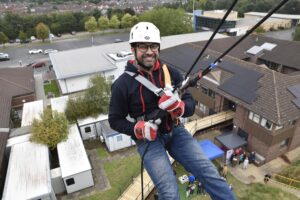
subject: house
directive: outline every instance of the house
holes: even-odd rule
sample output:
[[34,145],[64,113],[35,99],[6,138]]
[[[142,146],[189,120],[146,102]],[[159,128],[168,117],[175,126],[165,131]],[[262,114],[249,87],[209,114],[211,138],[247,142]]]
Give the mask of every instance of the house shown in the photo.
[[[243,49],[247,50],[255,44],[249,44],[252,38],[257,36],[252,36],[244,42],[243,42],[234,50],[224,57],[218,67],[199,81],[196,87],[190,89],[196,101],[197,105],[196,113],[200,116],[204,116],[230,109],[236,112],[233,122],[233,128],[232,132],[244,138],[247,142],[246,147],[248,151],[254,151],[263,157],[266,162],[267,162],[295,148],[300,146],[300,105],[299,101],[300,81],[300,75],[296,73],[292,75],[283,74],[267,67],[246,61],[249,56]],[[163,50],[160,56],[161,60],[179,69],[182,73],[186,73],[203,47],[203,42],[197,43],[188,43]],[[195,73],[205,68],[211,64],[236,38],[226,38],[228,39],[214,40],[209,48],[205,53],[205,57],[196,63],[196,67],[191,74]],[[295,49],[296,42],[286,46],[283,51],[279,46],[272,58],[280,60],[283,66],[287,65],[291,66],[297,58],[285,57],[288,51],[295,57],[300,48]],[[276,46],[272,51],[266,50],[263,57],[266,58],[275,50]],[[266,45],[267,49],[273,45]]]
[[11,151],[5,184],[2,199],[5,200],[16,200],[31,199],[52,200],[56,200],[55,195],[51,186],[50,173],[49,154],[48,147],[44,145],[33,143],[28,141],[23,143],[17,144],[11,147]]
[[92,173],[92,169],[84,147],[77,125],[74,124],[69,127],[69,131],[68,140],[60,142],[57,146],[57,149],[59,160],[61,172],[61,176],[63,180],[67,193],[71,193],[93,186],[94,184]]
[[[282,73],[291,75],[299,73],[300,67],[299,65],[300,61],[300,57],[298,56],[300,52],[300,43],[291,41],[277,39],[254,34],[250,35],[231,51],[227,54],[229,55],[242,60],[254,63],[258,65],[264,65],[269,68]],[[209,49],[219,52],[223,52],[238,40],[241,37],[231,37],[224,39],[214,39],[209,46]],[[203,46],[206,42],[199,42],[198,45]]]
[[[113,81],[123,73],[127,61],[133,58],[128,42],[121,42],[119,43],[115,43],[72,50],[64,51],[49,55],[55,72],[60,90],[62,94],[69,94],[79,92],[88,89],[89,80],[92,75],[99,73]],[[200,41],[209,39],[211,32],[202,32],[200,33],[194,33],[163,37],[162,38],[162,42],[161,49],[167,48],[187,42]],[[216,35],[216,38],[227,37],[222,35]]]
[[[4,185],[4,183],[7,165],[8,158],[4,154],[6,147],[7,140],[9,136],[10,129],[15,125],[13,124],[20,120],[21,116],[21,111],[24,102],[29,102],[35,100],[35,84],[33,74],[33,69],[29,68],[9,68],[4,69],[0,69],[0,108],[1,112],[0,119],[0,195]],[[11,120],[11,112],[13,115],[13,120]]]

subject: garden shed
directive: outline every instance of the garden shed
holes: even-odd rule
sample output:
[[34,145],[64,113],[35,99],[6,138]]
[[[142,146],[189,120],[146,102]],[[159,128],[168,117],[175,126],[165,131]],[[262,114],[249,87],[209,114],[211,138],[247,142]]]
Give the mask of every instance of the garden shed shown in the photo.
[[48,147],[44,145],[33,143],[28,141],[28,142],[19,143],[12,146],[10,155],[8,167],[2,199],[3,200],[23,200],[25,199],[56,200],[55,195],[51,186],[49,155]]
[[77,126],[74,124],[69,127],[69,133],[67,141],[60,142],[57,146],[57,148],[62,178],[67,191],[67,193],[71,193],[93,186],[94,184],[92,173],[92,169],[87,155]]

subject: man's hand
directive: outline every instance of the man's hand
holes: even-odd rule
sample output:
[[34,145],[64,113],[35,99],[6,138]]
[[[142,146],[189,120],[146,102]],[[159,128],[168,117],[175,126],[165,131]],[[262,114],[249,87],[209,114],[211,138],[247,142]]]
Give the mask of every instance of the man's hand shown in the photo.
[[177,118],[181,117],[184,113],[184,109],[185,105],[183,101],[179,98],[178,94],[174,94],[170,89],[166,89],[164,92],[164,94],[162,96],[159,100],[158,105],[160,109],[165,110],[170,113],[172,118]]
[[145,139],[149,141],[153,141],[155,140],[157,136],[157,132],[158,126],[154,123],[143,121],[138,121],[135,126],[134,129],[134,131],[136,138],[140,140]]

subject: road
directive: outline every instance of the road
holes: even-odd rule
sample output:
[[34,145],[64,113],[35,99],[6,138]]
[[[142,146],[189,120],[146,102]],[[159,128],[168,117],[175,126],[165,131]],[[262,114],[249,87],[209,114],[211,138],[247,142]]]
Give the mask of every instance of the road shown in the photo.
[[[15,67],[24,66],[30,63],[36,62],[41,60],[45,60],[50,59],[48,55],[41,54],[37,54],[31,55],[27,52],[31,49],[56,49],[61,51],[80,48],[92,46],[91,42],[91,38],[89,34],[84,33],[82,34],[78,34],[74,36],[69,35],[67,36],[62,36],[62,38],[54,39],[51,43],[47,42],[47,43],[36,42],[25,44],[19,45],[21,44],[15,45],[8,45],[5,47],[0,47],[0,52],[8,53],[10,57],[10,61],[4,61],[0,62],[0,68],[10,68]],[[129,33],[113,33],[109,34],[103,35],[98,35],[94,36],[94,46],[112,43],[117,39],[124,41],[128,41]]]
[[286,40],[293,41],[292,33],[294,32],[295,28],[295,27],[293,28],[284,30],[272,31],[267,32],[262,35],[264,35],[268,37],[276,38],[277,39]]

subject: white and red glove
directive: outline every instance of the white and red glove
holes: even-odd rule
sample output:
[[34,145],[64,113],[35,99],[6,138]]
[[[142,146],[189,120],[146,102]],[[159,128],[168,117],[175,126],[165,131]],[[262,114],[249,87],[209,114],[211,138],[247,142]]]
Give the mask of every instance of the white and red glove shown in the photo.
[[149,141],[153,141],[155,140],[157,136],[157,132],[158,126],[154,123],[152,123],[148,121],[139,121],[135,124],[134,131],[136,138],[140,140],[145,139]]
[[185,105],[183,101],[179,98],[178,94],[174,94],[170,89],[166,89],[164,92],[164,93],[160,99],[159,100],[158,104],[159,108],[166,111],[170,113],[172,118],[177,118],[181,117],[184,113],[184,109]]

